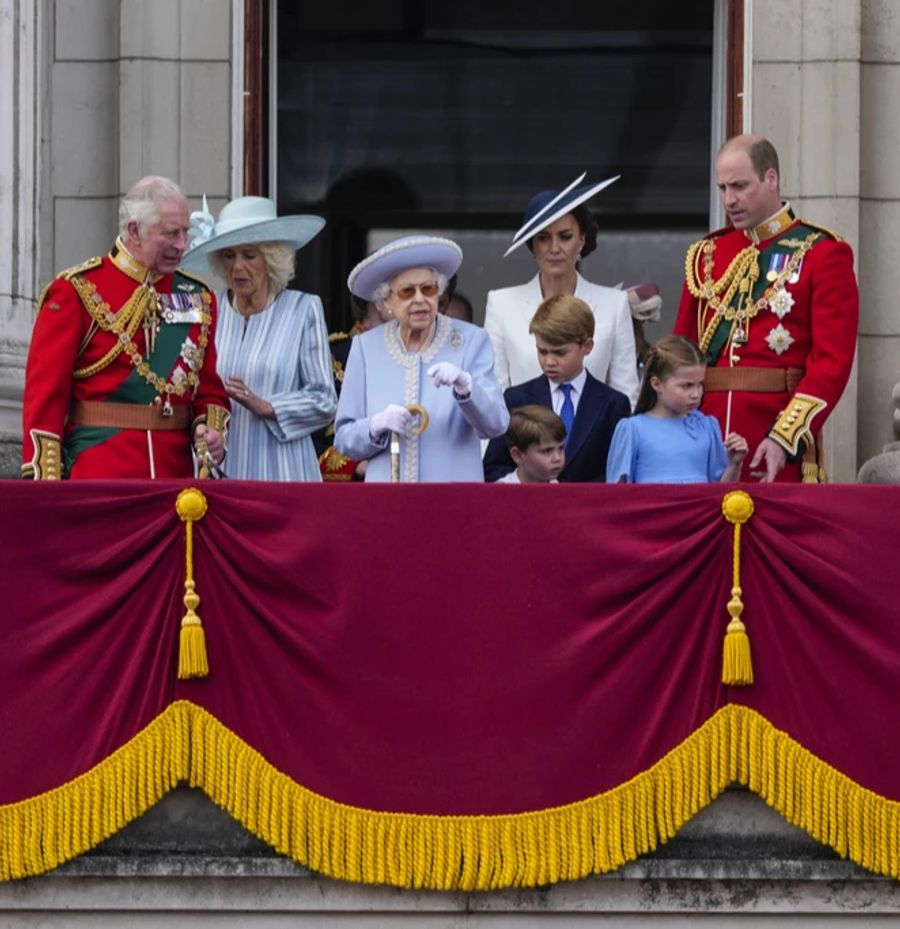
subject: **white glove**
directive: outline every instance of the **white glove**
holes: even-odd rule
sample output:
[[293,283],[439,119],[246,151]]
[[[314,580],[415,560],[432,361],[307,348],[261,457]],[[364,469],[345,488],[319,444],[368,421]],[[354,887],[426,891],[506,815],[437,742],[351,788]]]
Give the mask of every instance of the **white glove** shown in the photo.
[[427,370],[426,375],[432,377],[436,387],[451,386],[457,395],[466,395],[470,393],[473,379],[469,373],[461,370],[451,363],[447,362],[441,362],[433,365]]
[[395,404],[389,404],[385,409],[371,417],[370,424],[370,434],[374,437],[390,432],[404,433],[407,427],[413,420],[413,414],[403,406]]

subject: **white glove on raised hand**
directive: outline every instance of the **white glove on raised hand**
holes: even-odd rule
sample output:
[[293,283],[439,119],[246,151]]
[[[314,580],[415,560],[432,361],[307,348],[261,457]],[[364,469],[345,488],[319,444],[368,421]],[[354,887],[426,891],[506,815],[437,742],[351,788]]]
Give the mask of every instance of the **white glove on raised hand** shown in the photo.
[[390,432],[404,433],[407,427],[413,420],[413,414],[406,407],[395,404],[389,404],[385,409],[371,417],[370,424],[370,434],[374,437]]
[[469,373],[461,370],[449,362],[441,362],[433,365],[426,371],[427,375],[433,378],[436,387],[451,386],[457,395],[466,395],[470,393],[473,379]]

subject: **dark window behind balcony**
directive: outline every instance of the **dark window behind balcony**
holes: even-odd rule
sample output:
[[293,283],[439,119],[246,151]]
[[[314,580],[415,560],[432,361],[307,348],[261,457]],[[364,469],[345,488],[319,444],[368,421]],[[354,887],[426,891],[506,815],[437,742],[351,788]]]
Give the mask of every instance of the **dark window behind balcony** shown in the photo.
[[303,259],[302,285],[323,294],[334,321],[343,321],[342,278],[365,251],[371,229],[507,230],[512,235],[527,200],[538,190],[566,185],[585,169],[592,180],[619,173],[623,178],[592,205],[607,230],[679,230],[705,228],[708,211],[713,1],[684,4],[646,0],[618,3],[496,3],[457,0],[453,3],[339,0],[329,4],[280,2],[278,10],[277,195],[281,212],[319,211],[328,220],[326,231]]

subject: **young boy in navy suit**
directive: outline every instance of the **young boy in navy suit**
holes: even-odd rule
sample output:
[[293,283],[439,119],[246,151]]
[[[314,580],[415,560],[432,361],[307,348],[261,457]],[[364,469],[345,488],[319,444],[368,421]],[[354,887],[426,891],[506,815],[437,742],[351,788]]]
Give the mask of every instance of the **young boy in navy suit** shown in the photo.
[[[509,410],[532,403],[551,408],[566,425],[565,465],[558,477],[560,482],[605,481],[606,462],[612,435],[619,420],[630,415],[630,403],[626,396],[595,379],[584,367],[584,360],[593,348],[594,318],[590,308],[580,299],[571,295],[558,295],[541,302],[528,329],[534,337],[543,375],[507,389],[503,396]],[[485,480],[494,482],[516,469],[502,436],[489,441],[484,458]]]

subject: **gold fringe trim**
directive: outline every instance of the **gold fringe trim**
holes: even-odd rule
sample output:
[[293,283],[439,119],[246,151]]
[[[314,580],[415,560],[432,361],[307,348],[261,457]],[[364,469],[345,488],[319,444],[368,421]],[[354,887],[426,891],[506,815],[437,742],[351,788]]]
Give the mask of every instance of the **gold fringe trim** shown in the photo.
[[684,824],[734,782],[749,787],[790,822],[806,830],[815,839],[874,872],[900,879],[900,805],[863,788],[812,754],[754,710],[728,704],[650,769],[608,792],[562,807],[504,816],[434,816],[378,812],[342,805],[305,789],[267,763],[264,758],[205,711],[197,708],[190,781],[260,838],[300,864],[333,878],[364,883],[446,890],[481,890],[539,886],[615,870],[672,838]]
[[0,878],[9,879],[43,872],[89,849],[144,812],[181,779],[200,789],[253,833],[296,862],[332,878],[401,887],[467,891],[539,886],[611,871],[657,848],[732,783],[746,785],[790,822],[870,871],[900,879],[900,805],[863,788],[812,754],[754,710],[732,704],[721,709],[655,765],[620,786],[586,800],[547,810],[497,816],[434,816],[372,811],[337,803],[292,781],[207,711],[186,701],[178,701],[123,748],[77,780],[32,799],[0,808]]
[[189,767],[191,716],[183,704],[173,703],[126,744],[85,773],[59,787],[19,802],[0,806],[0,881],[41,874],[90,850],[144,813],[187,776]]

